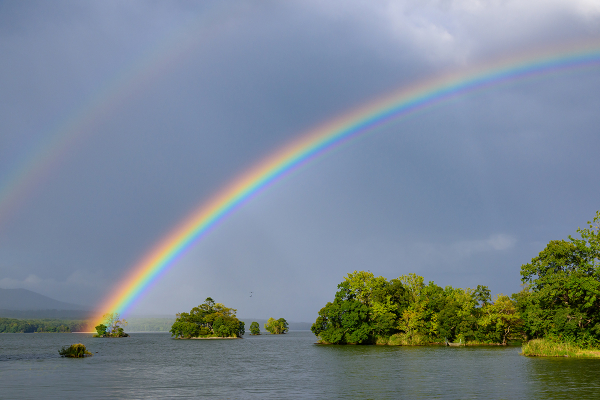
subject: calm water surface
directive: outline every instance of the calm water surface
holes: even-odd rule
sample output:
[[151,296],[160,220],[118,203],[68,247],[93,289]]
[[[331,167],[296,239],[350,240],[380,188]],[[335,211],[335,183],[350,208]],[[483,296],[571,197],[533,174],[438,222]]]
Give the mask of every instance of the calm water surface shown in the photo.
[[[595,399],[600,398],[600,359],[571,359],[527,358],[519,355],[520,347],[446,348],[442,347],[331,346],[314,345],[315,337],[311,332],[296,331],[283,335],[246,336],[243,340],[173,340],[168,333],[133,333],[130,338],[116,339],[93,338],[90,334],[0,334],[0,398],[167,398],[172,397],[195,398],[201,397],[226,398],[310,398],[407,399],[430,398],[562,399],[566,398]],[[84,344],[95,356],[82,359],[59,358],[57,351],[60,347],[80,342]]]

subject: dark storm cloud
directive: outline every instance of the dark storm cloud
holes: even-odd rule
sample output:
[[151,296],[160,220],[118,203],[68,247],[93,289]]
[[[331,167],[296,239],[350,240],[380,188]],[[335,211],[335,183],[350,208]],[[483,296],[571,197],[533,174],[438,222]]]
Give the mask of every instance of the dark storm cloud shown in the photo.
[[[600,12],[593,2],[542,2],[316,2],[192,3],[186,2],[2,3],[0,41],[0,68],[2,135],[0,183],[35,145],[76,108],[166,40],[190,40],[189,48],[118,103],[117,107],[94,124],[0,228],[0,287],[25,287],[65,301],[93,304],[152,246],[195,207],[240,172],[307,129],[391,91],[434,75],[529,49],[597,38]],[[290,320],[310,320],[333,293],[344,274],[362,268],[390,278],[414,271],[437,283],[459,286],[489,285],[494,292],[519,290],[518,267],[536,254],[547,241],[574,233],[597,210],[598,189],[589,183],[600,166],[594,151],[599,146],[597,135],[600,77],[594,68],[513,83],[452,100],[360,138],[303,167],[254,198],[190,250],[142,299],[136,312],[173,313],[198,304],[208,295],[238,308],[242,316],[259,318],[283,315]]]

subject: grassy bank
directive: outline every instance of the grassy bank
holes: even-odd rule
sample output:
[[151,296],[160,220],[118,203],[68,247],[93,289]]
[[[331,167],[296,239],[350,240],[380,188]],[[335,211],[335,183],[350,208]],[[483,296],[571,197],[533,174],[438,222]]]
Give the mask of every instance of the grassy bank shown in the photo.
[[581,348],[569,343],[558,343],[544,339],[535,339],[523,344],[522,349],[522,354],[526,356],[560,357],[579,357],[584,358],[588,357],[593,358],[600,358],[600,350],[590,350]]

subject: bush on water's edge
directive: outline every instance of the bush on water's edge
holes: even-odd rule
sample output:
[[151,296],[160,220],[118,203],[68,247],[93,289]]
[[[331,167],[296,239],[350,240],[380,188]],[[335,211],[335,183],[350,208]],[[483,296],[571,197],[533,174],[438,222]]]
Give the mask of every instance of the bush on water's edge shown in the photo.
[[59,354],[63,357],[76,358],[81,358],[89,356],[93,354],[86,349],[85,345],[79,343],[77,344],[73,344],[70,346],[63,346],[62,349],[58,350]]
[[600,358],[600,350],[590,350],[582,348],[570,343],[559,343],[545,339],[535,339],[523,344],[522,349],[522,355],[527,356],[561,357],[575,357],[584,358],[588,357],[593,358]]

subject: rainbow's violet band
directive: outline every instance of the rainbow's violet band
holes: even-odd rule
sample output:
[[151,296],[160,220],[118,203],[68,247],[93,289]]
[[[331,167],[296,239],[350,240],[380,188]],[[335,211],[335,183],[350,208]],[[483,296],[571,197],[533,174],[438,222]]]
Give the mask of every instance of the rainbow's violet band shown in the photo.
[[507,60],[458,74],[427,81],[395,93],[361,108],[354,110],[303,135],[239,176],[207,202],[203,204],[174,229],[135,265],[129,274],[110,294],[97,310],[94,321],[99,324],[104,313],[113,312],[126,313],[153,282],[160,278],[191,245],[206,234],[220,221],[258,192],[288,172],[316,156],[322,155],[336,146],[385,123],[446,100],[476,90],[506,82],[568,69],[600,65],[600,45],[595,43],[567,50],[559,50]]

